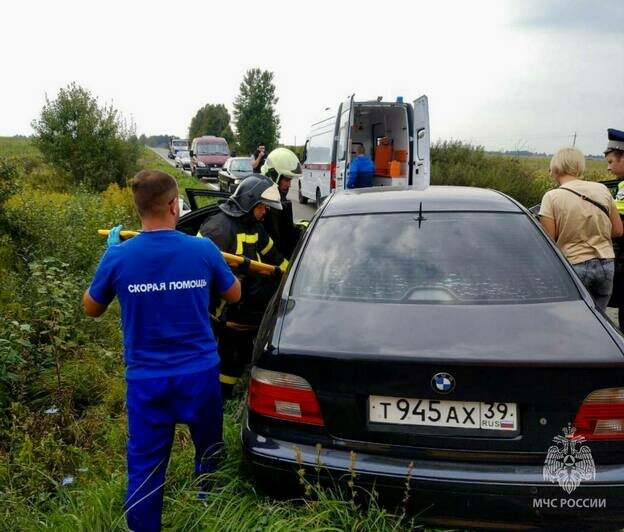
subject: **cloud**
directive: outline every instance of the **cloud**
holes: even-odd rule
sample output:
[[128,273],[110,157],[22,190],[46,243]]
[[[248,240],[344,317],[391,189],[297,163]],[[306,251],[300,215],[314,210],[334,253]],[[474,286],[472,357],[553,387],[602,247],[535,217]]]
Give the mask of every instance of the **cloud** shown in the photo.
[[517,6],[520,11],[516,19],[516,23],[520,28],[544,30],[544,29],[609,34],[615,33],[624,35],[624,2],[620,0],[602,0],[598,3],[593,0],[552,0],[548,1],[530,0],[524,0]]

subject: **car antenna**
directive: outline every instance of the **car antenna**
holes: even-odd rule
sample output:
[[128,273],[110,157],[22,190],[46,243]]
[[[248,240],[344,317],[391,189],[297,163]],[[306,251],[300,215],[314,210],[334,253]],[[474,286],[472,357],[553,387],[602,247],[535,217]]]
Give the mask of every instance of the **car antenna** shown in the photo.
[[422,202],[420,202],[418,218],[414,218],[419,222],[418,228],[419,227],[420,229],[422,221],[425,221],[426,219],[422,214]]

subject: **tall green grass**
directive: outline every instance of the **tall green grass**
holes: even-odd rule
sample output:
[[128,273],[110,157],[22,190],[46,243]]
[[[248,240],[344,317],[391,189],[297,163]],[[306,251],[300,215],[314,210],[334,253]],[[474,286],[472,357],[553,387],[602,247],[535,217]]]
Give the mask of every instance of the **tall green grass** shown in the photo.
[[0,157],[14,156],[27,157],[40,156],[40,152],[34,144],[32,139],[23,137],[0,137]]

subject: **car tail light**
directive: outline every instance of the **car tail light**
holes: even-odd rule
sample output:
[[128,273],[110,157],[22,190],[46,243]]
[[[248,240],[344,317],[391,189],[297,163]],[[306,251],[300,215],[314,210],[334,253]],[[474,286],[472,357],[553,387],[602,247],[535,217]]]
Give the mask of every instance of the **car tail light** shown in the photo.
[[337,163],[333,162],[330,165],[330,191],[335,190],[336,186],[336,164]]
[[589,440],[624,439],[624,388],[607,388],[594,391],[587,396],[581,405],[574,420],[575,436],[582,436]]
[[248,406],[252,412],[265,416],[286,420],[322,426],[324,423],[316,395],[307,381],[301,377],[295,375],[262,369],[255,366],[252,370],[248,396]]

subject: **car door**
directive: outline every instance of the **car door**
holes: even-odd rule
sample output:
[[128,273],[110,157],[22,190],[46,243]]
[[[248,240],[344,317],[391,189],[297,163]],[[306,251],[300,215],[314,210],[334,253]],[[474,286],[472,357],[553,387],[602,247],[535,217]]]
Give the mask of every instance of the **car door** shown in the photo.
[[421,189],[427,188],[430,184],[430,133],[429,120],[428,99],[425,94],[414,101],[411,111],[412,117],[412,128],[410,136],[410,168],[409,183],[416,188]]
[[185,191],[192,211],[180,218],[176,226],[176,230],[192,235],[196,235],[201,225],[205,220],[221,211],[218,207],[218,201],[229,198],[230,194],[223,192],[206,189],[193,189],[187,188]]
[[231,158],[224,163],[222,169],[218,173],[219,187],[221,191],[229,191],[230,174],[229,170],[231,165]]
[[345,188],[351,156],[350,143],[351,130],[353,117],[353,109],[354,93],[343,103],[339,111],[339,115],[338,136],[335,155],[336,167],[336,190],[341,190]]

